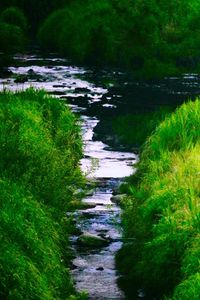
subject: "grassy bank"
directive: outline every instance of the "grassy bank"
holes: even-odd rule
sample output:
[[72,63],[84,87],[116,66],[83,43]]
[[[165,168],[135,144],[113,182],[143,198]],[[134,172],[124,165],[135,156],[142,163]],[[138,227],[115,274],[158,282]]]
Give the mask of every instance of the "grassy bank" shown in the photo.
[[0,234],[1,238],[0,251],[0,299],[83,299],[83,296],[76,296],[67,267],[70,253],[67,238],[71,229],[70,221],[66,217],[66,211],[71,209],[73,200],[75,200],[74,191],[84,183],[79,167],[79,160],[82,155],[82,143],[76,119],[69,109],[57,100],[48,96],[42,91],[26,90],[28,91],[15,94],[4,92],[0,94],[0,141],[1,145],[0,152]]
[[159,125],[151,136],[146,140],[136,175],[132,177],[127,189],[128,196],[124,204],[124,213],[123,220],[125,235],[128,241],[118,255],[117,261],[120,269],[126,276],[129,288],[135,286],[135,288],[145,288],[149,297],[162,297],[166,294],[167,299],[196,300],[200,298],[200,207],[199,203],[200,181],[200,100],[198,99],[194,102],[189,102],[183,105],[170,115]]

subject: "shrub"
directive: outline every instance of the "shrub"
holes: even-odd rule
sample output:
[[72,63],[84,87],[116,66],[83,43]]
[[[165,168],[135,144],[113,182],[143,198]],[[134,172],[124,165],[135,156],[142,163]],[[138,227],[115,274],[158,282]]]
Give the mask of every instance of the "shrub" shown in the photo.
[[12,25],[17,26],[24,31],[26,31],[27,27],[27,22],[26,18],[24,14],[19,8],[15,7],[10,7],[6,9],[1,13],[0,17],[2,21],[3,22]]
[[1,22],[1,19],[0,21],[0,51],[2,51],[8,54],[8,53],[12,53],[23,50],[25,46],[26,42],[26,40],[24,34],[21,29],[17,26],[16,26]]

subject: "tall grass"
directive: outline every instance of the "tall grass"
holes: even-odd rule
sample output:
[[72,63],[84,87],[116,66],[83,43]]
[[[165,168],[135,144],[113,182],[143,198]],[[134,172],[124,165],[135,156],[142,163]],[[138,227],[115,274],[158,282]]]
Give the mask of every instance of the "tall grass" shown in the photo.
[[[194,102],[190,102],[184,104],[162,122],[148,139],[142,153],[138,172],[128,188],[129,198],[124,204],[125,210],[123,219],[126,238],[135,238],[134,242],[126,245],[119,255],[118,261],[121,268],[131,282],[146,288],[149,293],[160,297],[166,294],[171,299],[198,299],[200,295],[199,275],[200,269],[200,245],[199,241],[200,227],[200,193],[200,100],[198,99]],[[122,260],[125,254],[127,259]]]
[[24,92],[14,94],[6,92],[0,94],[0,203],[1,210],[0,215],[0,230],[1,242],[0,249],[1,253],[0,260],[0,294],[2,299],[68,299],[75,294],[67,266],[69,253],[67,237],[71,229],[70,223],[65,216],[67,210],[71,208],[71,203],[74,199],[74,191],[85,183],[79,168],[79,160],[82,155],[82,142],[80,136],[80,130],[77,124],[76,119],[69,109],[57,100],[48,96],[42,91],[35,91],[31,89]]

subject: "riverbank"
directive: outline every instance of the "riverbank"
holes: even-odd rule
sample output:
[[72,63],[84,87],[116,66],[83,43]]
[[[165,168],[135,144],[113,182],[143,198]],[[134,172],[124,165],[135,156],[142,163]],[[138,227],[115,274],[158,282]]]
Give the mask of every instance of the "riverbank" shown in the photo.
[[79,161],[82,156],[82,144],[79,126],[75,117],[67,107],[56,99],[49,96],[43,91],[36,91],[30,89],[26,91],[14,94],[9,92],[1,92],[0,97],[0,139],[1,143],[0,156],[0,184],[1,196],[0,229],[1,241],[0,250],[1,254],[0,261],[0,298],[17,299],[27,298],[32,299],[85,299],[84,295],[76,295],[69,273],[68,269],[71,252],[68,241],[68,237],[73,228],[70,219],[66,217],[66,212],[73,209],[73,201],[77,201],[76,190],[85,184],[79,166]]
[[162,122],[147,140],[144,146],[136,175],[131,178],[126,189],[128,194],[127,198],[123,203],[124,211],[123,220],[125,239],[130,242],[125,243],[123,249],[118,253],[117,262],[120,270],[126,278],[123,283],[128,287],[130,295],[140,289],[144,295],[144,289],[148,300],[152,297],[160,298],[167,294],[168,299],[196,300],[200,298],[199,271],[200,246],[199,242],[200,230],[199,188],[200,160],[199,154],[200,148],[200,99],[193,102],[190,101],[184,104]]

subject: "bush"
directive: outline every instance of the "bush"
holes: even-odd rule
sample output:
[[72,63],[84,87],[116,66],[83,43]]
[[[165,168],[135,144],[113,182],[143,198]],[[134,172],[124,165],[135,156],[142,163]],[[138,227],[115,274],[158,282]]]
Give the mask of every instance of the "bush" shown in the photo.
[[[93,1],[89,0],[87,1],[76,1],[70,4],[61,10],[53,12],[44,22],[41,26],[39,31],[38,38],[40,43],[44,49],[51,49],[59,51],[63,54],[72,58],[81,63],[88,63],[98,65],[111,65],[124,66],[129,68],[141,76],[151,77],[175,74],[181,71],[198,68],[199,63],[198,52],[200,47],[198,14],[200,6],[200,1],[179,1],[178,3],[170,0],[166,7],[166,1],[157,1],[153,0],[147,1],[133,1],[103,0]],[[53,40],[49,43],[47,37],[51,36],[51,32],[53,32]]]
[[19,8],[15,7],[10,7],[6,9],[1,13],[0,17],[2,21],[3,22],[11,25],[18,26],[21,30],[26,31],[27,27],[27,22],[26,18],[24,14]]
[[0,51],[2,51],[8,54],[8,53],[12,53],[23,50],[25,46],[26,42],[26,40],[24,34],[21,29],[17,26],[11,25],[0,21]]
[[[83,4],[78,2],[69,6],[65,9],[54,12],[44,23],[41,27],[39,33],[39,41],[44,48],[49,46],[47,38],[51,32],[57,32],[57,36],[53,34],[53,41],[50,43],[54,50],[56,49],[60,51],[64,54],[72,57],[79,62],[85,62],[98,64],[111,63],[116,63],[121,60],[126,58],[128,53],[124,56],[122,47],[126,25],[123,19],[120,19],[111,3],[107,1],[98,1],[94,3],[89,1]],[[122,30],[123,34],[120,34],[120,30]]]

